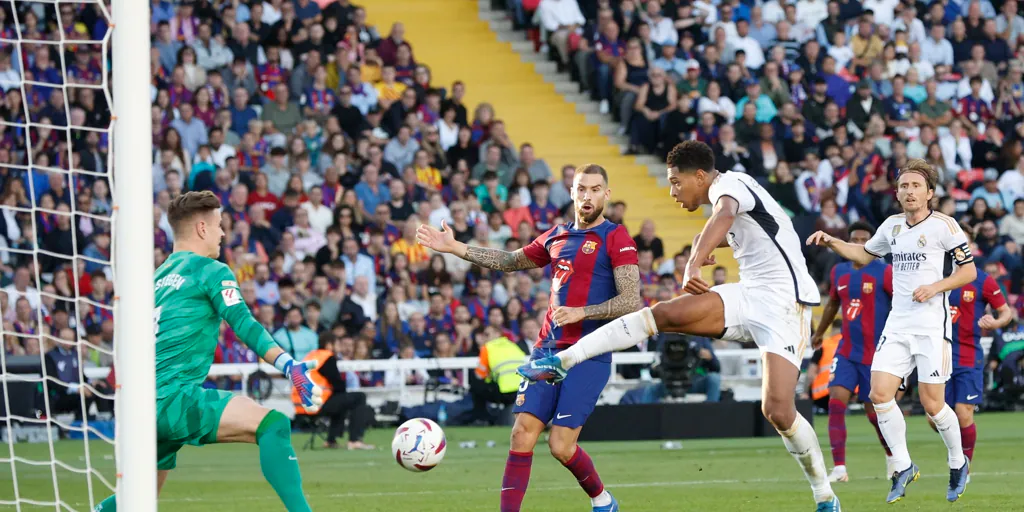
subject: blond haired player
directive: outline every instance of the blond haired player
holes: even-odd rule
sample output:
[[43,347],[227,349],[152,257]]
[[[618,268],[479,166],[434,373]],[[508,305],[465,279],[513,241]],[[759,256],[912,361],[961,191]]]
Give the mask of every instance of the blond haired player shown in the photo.
[[[952,372],[951,322],[948,293],[973,281],[977,273],[967,238],[955,220],[929,208],[938,177],[936,171],[924,160],[912,159],[899,171],[897,179],[897,198],[905,213],[889,216],[865,245],[847,243],[820,231],[810,236],[806,243],[829,247],[840,256],[862,265],[888,254],[892,255],[893,279],[892,308],[877,346],[872,366],[870,398],[877,414],[879,427],[892,453],[892,485],[886,502],[895,503],[905,495],[907,486],[919,477],[919,468],[910,458],[906,443],[906,423],[902,412],[895,402],[895,395],[904,378],[917,368],[921,403],[946,444],[950,471],[947,501],[954,502],[964,493],[967,484],[969,467],[962,449],[958,420],[955,413],[945,402],[945,384]],[[945,264],[951,260],[956,268],[949,277],[944,274]]]

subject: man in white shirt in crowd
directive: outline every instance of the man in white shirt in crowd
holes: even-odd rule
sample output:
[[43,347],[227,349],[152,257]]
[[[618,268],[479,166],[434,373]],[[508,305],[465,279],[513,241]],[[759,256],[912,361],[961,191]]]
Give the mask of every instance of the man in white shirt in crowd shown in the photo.
[[354,286],[357,278],[362,277],[369,279],[374,279],[375,273],[374,264],[372,258],[360,252],[359,243],[356,239],[351,237],[344,240],[342,244],[342,255],[341,259],[345,267],[346,285],[350,286]]
[[743,50],[746,56],[746,65],[749,69],[758,70],[764,65],[765,59],[762,47],[754,38],[749,35],[749,20],[741,19],[736,22],[736,27],[737,37],[729,42],[734,51]]
[[796,4],[796,14],[798,19],[807,24],[812,26],[816,26],[826,19],[828,15],[827,8],[827,3],[823,0],[799,0]]
[[548,35],[548,40],[556,49],[563,65],[567,65],[569,61],[568,41],[571,34],[575,32],[587,22],[583,15],[576,0],[543,0],[537,8],[537,15],[540,19],[541,25]]
[[664,16],[662,11],[663,7],[659,0],[652,0],[648,2],[645,16],[647,24],[651,27],[651,40],[656,44],[662,46],[670,45],[674,46],[678,44],[678,32],[675,27],[672,19]]

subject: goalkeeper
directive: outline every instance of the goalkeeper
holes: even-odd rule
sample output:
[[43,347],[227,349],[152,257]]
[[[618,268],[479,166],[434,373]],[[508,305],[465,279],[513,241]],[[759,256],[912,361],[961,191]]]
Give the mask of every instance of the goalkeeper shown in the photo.
[[[168,216],[175,238],[174,251],[155,273],[156,392],[158,493],[176,462],[176,454],[185,444],[198,445],[241,442],[258,444],[262,473],[290,512],[311,510],[303,493],[300,470],[291,442],[291,421],[281,412],[266,409],[248,398],[223,391],[201,387],[213,361],[221,320],[226,320],[241,339],[259,355],[284,373],[298,390],[303,406],[313,414],[319,407],[321,390],[310,382],[305,363],[294,361],[253,317],[241,297],[241,292],[229,267],[217,260],[224,235],[221,225],[221,202],[211,191],[183,193],[170,204]],[[110,496],[96,507],[97,512],[116,511],[115,496]]]

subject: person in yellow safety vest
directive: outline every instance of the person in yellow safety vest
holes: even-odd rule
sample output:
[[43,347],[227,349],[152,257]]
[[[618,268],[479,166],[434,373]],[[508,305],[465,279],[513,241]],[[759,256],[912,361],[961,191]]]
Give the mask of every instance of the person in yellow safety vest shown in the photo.
[[[366,394],[359,392],[348,391],[346,380],[341,374],[337,366],[338,358],[334,352],[336,336],[328,331],[319,336],[318,349],[312,351],[307,354],[303,361],[316,361],[316,367],[309,372],[310,379],[323,390],[323,404],[318,415],[329,418],[329,425],[324,448],[338,448],[337,439],[343,432],[347,415],[349,426],[349,440],[346,447],[350,450],[371,450],[376,447],[362,442],[365,431],[374,420],[374,412],[366,403]],[[292,401],[295,406],[295,414],[298,416],[307,414],[302,406],[298,392],[293,388]]]
[[516,369],[526,358],[526,354],[518,345],[502,335],[500,329],[493,326],[487,326],[476,336],[479,347],[479,364],[475,371],[476,379],[470,378],[470,391],[474,404],[474,414],[477,419],[484,419],[494,422],[487,410],[487,403],[495,403],[510,406],[514,403],[522,378],[516,373]]

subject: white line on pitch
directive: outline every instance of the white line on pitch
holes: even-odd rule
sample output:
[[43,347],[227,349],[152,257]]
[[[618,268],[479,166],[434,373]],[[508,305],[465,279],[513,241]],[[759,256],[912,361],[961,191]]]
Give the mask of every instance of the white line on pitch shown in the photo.
[[[605,485],[609,488],[644,488],[667,487],[683,487],[707,485],[728,485],[756,483],[802,483],[805,479],[718,479],[685,481],[641,482],[610,484]],[[321,498],[395,497],[402,496],[437,495],[492,493],[497,493],[493,488],[479,488],[475,489],[459,489],[437,490],[382,492],[359,492],[337,493],[315,496]],[[199,503],[225,501],[268,500],[273,498],[250,496],[246,497],[226,497],[222,499],[212,498],[181,498],[161,499],[160,502],[195,502]],[[557,492],[578,489],[578,486],[552,486],[540,487],[532,486],[528,489],[528,493],[543,492]],[[1000,477],[1024,475],[1024,472],[1010,471],[1008,472],[985,472],[971,473],[976,477]],[[851,480],[884,480],[880,477],[860,476],[862,477],[851,477]],[[933,474],[922,474],[921,478],[949,478],[945,475]]]

